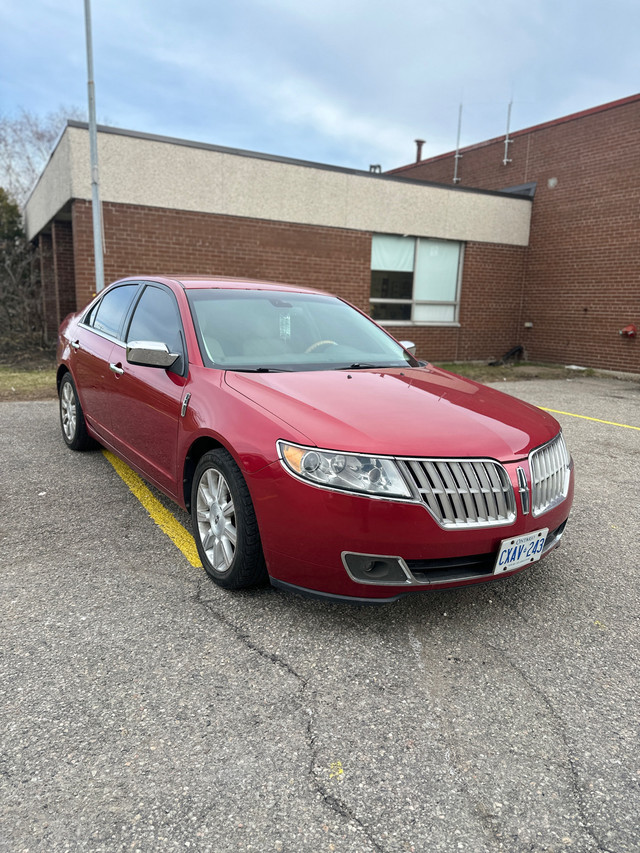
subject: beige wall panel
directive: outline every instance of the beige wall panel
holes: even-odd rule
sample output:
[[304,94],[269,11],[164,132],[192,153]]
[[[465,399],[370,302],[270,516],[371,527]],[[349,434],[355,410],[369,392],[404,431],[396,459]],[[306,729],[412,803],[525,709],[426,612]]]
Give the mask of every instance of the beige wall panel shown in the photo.
[[72,176],[70,139],[67,131],[63,135],[38,181],[27,202],[25,209],[25,229],[29,240],[37,235],[72,197]]
[[[114,133],[99,133],[100,192],[103,201],[350,229],[512,245],[528,245],[531,205],[530,201],[414,183],[249,156]],[[88,130],[69,126],[30,203],[34,210],[30,234],[35,234],[69,198],[91,199]],[[56,158],[63,148],[67,159]]]

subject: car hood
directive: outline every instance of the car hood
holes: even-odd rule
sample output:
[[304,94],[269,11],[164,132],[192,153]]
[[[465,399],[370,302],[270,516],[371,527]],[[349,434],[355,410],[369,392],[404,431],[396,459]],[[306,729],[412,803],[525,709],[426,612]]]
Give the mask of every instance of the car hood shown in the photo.
[[228,371],[225,378],[229,386],[308,437],[310,444],[336,450],[399,456],[461,457],[488,457],[506,461],[522,458],[532,449],[553,438],[560,428],[553,417],[532,406],[503,393],[439,369],[424,367],[374,370],[338,370],[278,373],[247,373]]

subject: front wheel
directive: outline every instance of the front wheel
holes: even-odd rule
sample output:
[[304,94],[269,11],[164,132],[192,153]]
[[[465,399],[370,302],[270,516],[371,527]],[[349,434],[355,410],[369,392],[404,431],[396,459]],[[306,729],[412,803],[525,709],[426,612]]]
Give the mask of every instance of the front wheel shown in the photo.
[[204,454],[197,465],[192,485],[191,508],[193,532],[200,558],[206,571],[217,584],[228,589],[239,589],[260,584],[268,578],[262,550],[257,521],[248,488],[240,470],[227,450],[217,449]]
[[59,402],[60,420],[63,438],[68,447],[77,451],[82,451],[90,449],[95,446],[95,442],[88,434],[84,417],[75,386],[70,373],[66,372],[61,380],[59,390]]

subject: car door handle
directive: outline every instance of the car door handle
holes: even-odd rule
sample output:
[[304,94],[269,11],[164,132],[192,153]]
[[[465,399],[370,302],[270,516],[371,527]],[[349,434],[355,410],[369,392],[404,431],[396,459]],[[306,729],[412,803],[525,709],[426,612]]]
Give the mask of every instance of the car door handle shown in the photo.
[[77,341],[72,341],[70,345],[76,351],[80,349],[80,346],[79,341],[75,340]]
[[109,365],[109,369],[115,374],[119,376],[124,374],[124,369],[118,365],[114,363],[110,363]]

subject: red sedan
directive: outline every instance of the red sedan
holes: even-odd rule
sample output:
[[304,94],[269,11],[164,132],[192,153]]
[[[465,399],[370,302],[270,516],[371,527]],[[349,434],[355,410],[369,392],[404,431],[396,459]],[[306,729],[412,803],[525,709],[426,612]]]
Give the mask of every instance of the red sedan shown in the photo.
[[118,281],[101,293],[87,308],[65,319],[59,333],[57,378],[63,439],[72,450],[84,450],[99,441],[191,514],[195,539],[204,568],[219,585],[235,589],[271,580],[272,585],[331,598],[390,600],[410,592],[481,582],[513,574],[548,554],[561,540],[573,498],[573,465],[557,421],[543,411],[494,390],[420,362],[373,321],[345,301],[325,293],[273,283],[228,279],[141,277]]

